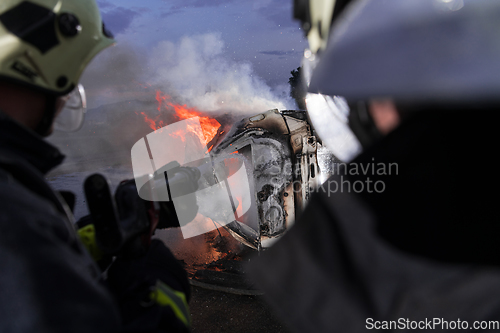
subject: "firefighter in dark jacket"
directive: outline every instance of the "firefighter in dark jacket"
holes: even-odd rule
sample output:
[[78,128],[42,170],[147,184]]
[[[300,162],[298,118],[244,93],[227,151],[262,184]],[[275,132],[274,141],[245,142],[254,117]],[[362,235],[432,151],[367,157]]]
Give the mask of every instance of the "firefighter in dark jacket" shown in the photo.
[[[275,246],[255,260],[250,272],[254,280],[267,294],[267,298],[294,332],[364,332],[368,330],[407,331],[499,330],[500,326],[500,212],[497,206],[499,183],[497,155],[498,111],[500,107],[500,3],[493,1],[445,0],[353,1],[334,22],[328,42],[319,36],[306,54],[304,67],[314,67],[306,100],[310,117],[323,142],[346,162],[335,176],[326,181],[311,199],[301,219]],[[329,32],[332,15],[318,22],[318,16],[327,16],[324,11],[317,12],[326,1],[295,1],[308,11],[302,15],[305,29],[319,31],[326,23]],[[346,131],[353,129],[349,134],[339,136],[337,131]]]
[[[83,119],[83,88],[77,83],[84,68],[97,53],[114,43],[113,36],[104,28],[95,0],[5,0],[0,3],[0,332],[100,332],[139,331],[144,332],[189,331],[189,317],[186,301],[189,297],[189,285],[185,273],[166,247],[161,242],[153,242],[146,255],[135,260],[117,260],[115,268],[111,267],[109,283],[113,294],[105,285],[98,267],[82,244],[75,229],[72,213],[60,195],[52,190],[43,178],[46,173],[62,162],[64,156],[42,138],[52,132],[54,126],[75,131]],[[167,293],[160,299],[159,292]],[[68,100],[69,108],[63,109]]]

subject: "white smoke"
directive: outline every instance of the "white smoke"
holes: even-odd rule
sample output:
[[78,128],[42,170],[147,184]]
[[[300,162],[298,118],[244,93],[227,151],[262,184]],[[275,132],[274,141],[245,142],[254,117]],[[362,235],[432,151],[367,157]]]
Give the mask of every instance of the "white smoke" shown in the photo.
[[206,34],[184,37],[177,43],[163,41],[158,44],[152,52],[149,64],[151,71],[149,82],[161,89],[166,93],[174,96],[190,107],[195,107],[202,111],[224,111],[248,113],[259,113],[273,108],[286,109],[293,105],[291,99],[283,93],[279,95],[274,91],[260,78],[256,76],[250,63],[235,62],[224,56],[224,43],[219,33],[210,33]]

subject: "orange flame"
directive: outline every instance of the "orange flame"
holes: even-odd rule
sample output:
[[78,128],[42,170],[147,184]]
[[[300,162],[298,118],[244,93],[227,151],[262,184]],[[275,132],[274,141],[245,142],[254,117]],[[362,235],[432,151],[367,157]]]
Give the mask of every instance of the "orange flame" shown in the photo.
[[163,120],[159,120],[160,115],[159,115],[154,119],[153,119],[149,117],[143,112],[141,112],[141,115],[143,115],[146,122],[147,124],[148,122],[149,127],[153,129],[153,130],[157,130],[165,126],[167,124],[164,124]]
[[[195,108],[189,108],[185,105],[174,104],[171,100],[171,97],[163,93],[157,89],[155,98],[158,103],[157,109],[159,113],[156,117],[152,118],[148,117],[143,111],[141,113],[144,119],[153,130],[157,130],[167,125],[164,121],[159,118],[162,116],[162,106],[169,111],[173,110],[177,118],[181,120],[198,117],[201,128],[201,132],[198,126],[194,125],[187,125],[188,131],[194,133],[199,139],[202,144],[206,146],[218,133],[218,131],[221,125],[217,120],[207,116],[203,116],[202,113]],[[182,133],[182,131],[178,131],[171,134],[171,136],[178,137],[184,142],[186,133]],[[213,147],[213,145],[206,151],[209,152]]]
[[242,198],[238,197],[236,197],[237,201],[238,201],[238,205],[236,209],[237,216],[240,217],[243,215],[243,209]]
[[203,133],[197,133],[192,127],[192,131],[199,137],[201,142],[205,145],[213,139],[217,133],[221,125],[217,120],[206,116],[201,116],[201,112],[194,108],[188,108],[187,105],[179,105],[175,104],[170,101],[170,97],[166,95],[161,95],[161,91],[157,91],[156,99],[158,102],[158,109],[161,110],[161,105],[164,104],[174,109],[176,116],[180,119],[188,119],[198,117],[201,127]]

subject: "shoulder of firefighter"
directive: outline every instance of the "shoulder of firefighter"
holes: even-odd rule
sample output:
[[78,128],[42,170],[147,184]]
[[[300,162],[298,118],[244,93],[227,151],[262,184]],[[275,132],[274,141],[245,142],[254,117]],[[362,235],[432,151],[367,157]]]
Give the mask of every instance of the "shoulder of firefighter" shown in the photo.
[[[53,191],[44,179],[44,175],[63,160],[61,153],[30,130],[14,121],[0,111],[0,272],[0,332],[114,332],[123,330],[149,332],[188,331],[190,322],[187,304],[189,297],[189,284],[185,272],[165,246],[153,241],[146,255],[133,260],[117,260],[109,271],[109,278],[105,282],[101,271],[79,238],[92,238],[92,230],[76,232],[72,213],[60,194]],[[115,41],[103,24],[95,1],[63,0],[5,0],[0,5],[0,80],[24,86],[46,93],[52,98],[66,94],[75,88],[86,65],[95,55]]]
[[110,268],[107,281],[103,280],[101,272],[93,259],[80,240],[72,222],[72,215],[62,197],[50,188],[43,178],[43,174],[60,162],[63,156],[52,146],[0,113],[0,202],[2,202],[0,214],[0,300],[0,331],[77,332],[106,332],[135,329],[141,331],[189,331],[190,319],[187,303],[190,294],[189,285],[185,272],[165,246],[157,240],[153,242],[146,256],[133,260],[118,260]]
[[56,193],[52,191],[43,178],[43,174],[60,162],[63,157],[57,150],[30,132],[0,113],[0,199],[1,203],[0,218],[0,269],[2,273],[0,277],[0,331],[24,332],[33,331],[43,332],[56,331],[79,331],[92,330],[98,332],[109,332],[119,327],[120,319],[114,300],[102,283],[99,270],[80,242],[67,215],[68,209]]
[[[338,165],[340,170],[317,189],[301,217],[280,241],[251,263],[247,272],[258,287],[264,291],[269,302],[293,332],[361,332],[372,329],[411,330],[499,329],[500,304],[496,291],[500,289],[500,244],[498,240],[500,214],[493,202],[497,196],[494,192],[500,187],[495,156],[497,124],[494,120],[498,111],[500,78],[496,71],[500,54],[497,32],[500,27],[500,3],[491,1],[377,0],[354,1],[331,32],[330,42],[322,52],[320,62],[314,71],[309,92],[333,95],[338,94],[353,102],[389,96],[409,113],[400,126],[354,158]],[[298,1],[305,8],[322,0]],[[472,155],[481,163],[468,163]]]

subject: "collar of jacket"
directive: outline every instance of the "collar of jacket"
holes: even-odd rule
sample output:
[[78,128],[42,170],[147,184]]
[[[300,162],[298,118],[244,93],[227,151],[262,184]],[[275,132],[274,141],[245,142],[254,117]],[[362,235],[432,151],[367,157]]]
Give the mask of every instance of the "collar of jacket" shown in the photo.
[[0,157],[18,158],[26,161],[44,174],[61,163],[65,156],[56,148],[46,141],[40,136],[12,119],[0,111]]

